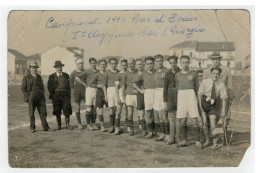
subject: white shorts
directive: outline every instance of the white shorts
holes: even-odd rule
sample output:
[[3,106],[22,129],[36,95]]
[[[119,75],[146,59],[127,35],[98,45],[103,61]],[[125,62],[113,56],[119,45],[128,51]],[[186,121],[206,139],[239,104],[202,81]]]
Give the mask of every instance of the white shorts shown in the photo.
[[195,118],[200,117],[199,115],[197,99],[195,93],[196,92],[192,89],[187,89],[189,90],[178,90],[177,105],[177,114],[176,118],[186,118],[188,115],[191,118]]
[[119,96],[121,103],[126,103],[126,99],[123,99],[123,92],[122,94],[123,91],[121,87],[119,90]]
[[137,95],[126,95],[126,105],[128,106],[132,106],[137,107]]
[[109,107],[113,107],[118,106],[118,102],[115,94],[115,87],[108,87],[107,90],[108,104]]
[[154,105],[154,97],[155,89],[145,89],[144,92],[144,96],[145,110],[152,110]]
[[92,88],[88,87],[87,89],[86,87],[85,94],[85,98],[86,100],[85,104],[88,106],[95,106],[96,100],[96,93],[97,89],[96,88]]
[[163,94],[163,88],[156,88],[154,94],[154,102],[153,109],[157,111],[160,111],[164,109]]

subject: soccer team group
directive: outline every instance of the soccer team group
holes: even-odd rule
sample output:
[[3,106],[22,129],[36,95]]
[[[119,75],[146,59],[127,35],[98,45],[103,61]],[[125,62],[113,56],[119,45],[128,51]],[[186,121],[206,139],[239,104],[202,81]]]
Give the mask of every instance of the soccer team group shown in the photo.
[[[84,99],[86,107],[85,116],[87,124],[87,129],[91,131],[99,130],[117,135],[123,132],[120,126],[122,108],[125,108],[125,120],[127,128],[127,132],[131,136],[135,135],[133,123],[134,110],[136,109],[138,118],[138,124],[145,139],[154,138],[158,141],[164,141],[167,145],[175,144],[180,147],[189,145],[187,138],[187,118],[189,118],[191,123],[190,128],[195,139],[196,147],[201,148],[206,147],[212,144],[212,148],[216,148],[219,144],[223,145],[226,136],[227,120],[230,116],[230,107],[232,100],[232,81],[230,69],[221,65],[221,57],[218,52],[214,52],[210,57],[214,66],[203,71],[203,81],[199,85],[198,72],[189,68],[190,62],[190,56],[184,55],[179,58],[175,56],[169,56],[168,59],[171,69],[164,67],[164,60],[162,55],[150,56],[143,59],[124,59],[119,62],[116,58],[110,58],[109,61],[103,60],[98,61],[94,58],[89,58],[90,69],[85,70],[83,67],[83,60],[78,57],[75,61],[77,68],[69,75],[62,71],[64,64],[60,61],[56,61],[54,67],[57,71],[50,75],[48,81],[47,86],[49,93],[49,97],[52,101],[53,107],[53,113],[56,117],[58,126],[58,130],[61,130],[61,114],[65,115],[66,129],[72,129],[70,122],[70,115],[72,115],[71,96],[71,89],[74,89],[74,95],[76,106],[76,116],[79,129],[83,129],[81,121],[81,103]],[[25,76],[22,83],[22,91],[24,95],[24,101],[29,104],[30,126],[31,132],[35,132],[35,118],[34,114],[36,107],[40,115],[43,130],[47,132],[50,128],[46,120],[47,116],[46,105],[44,94],[44,85],[41,77],[37,72],[39,65],[35,62],[29,65],[31,73]],[[109,113],[110,127],[105,127],[103,110],[105,106],[109,108]],[[96,120],[99,116],[100,128],[96,124]],[[120,62],[121,67],[121,71],[117,70]],[[180,61],[181,68],[178,67],[178,61]],[[107,69],[108,64],[111,66]]]

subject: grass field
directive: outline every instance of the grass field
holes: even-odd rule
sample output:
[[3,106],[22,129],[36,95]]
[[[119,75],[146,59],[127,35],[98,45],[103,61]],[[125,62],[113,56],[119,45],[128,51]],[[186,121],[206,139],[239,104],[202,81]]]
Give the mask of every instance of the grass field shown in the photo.
[[[250,123],[251,119],[250,108],[250,97],[246,92],[250,85],[250,78],[245,76],[234,78],[234,86],[237,97],[234,101],[232,108],[232,120],[228,126],[229,133],[233,130],[234,132],[230,148],[230,155],[226,157],[226,146],[220,149],[215,151],[209,148],[198,150],[194,145],[191,131],[187,132],[191,142],[189,146],[182,148],[177,148],[173,145],[169,146],[162,142],[158,142],[153,139],[143,139],[139,130],[134,137],[124,133],[119,136],[98,131],[78,130],[75,114],[71,115],[71,124],[75,129],[71,130],[62,129],[61,131],[56,131],[56,120],[52,114],[52,106],[49,100],[47,102],[48,119],[49,124],[52,129],[48,132],[42,131],[38,114],[36,112],[36,133],[30,133],[29,126],[28,106],[23,101],[20,86],[8,86],[8,124],[9,162],[10,166],[15,168],[19,167],[23,168],[28,167],[62,167],[66,168],[71,167],[86,167],[90,168],[95,167],[109,168],[114,167],[120,168],[135,167],[139,168],[142,167],[233,167],[238,166],[243,157],[245,152],[250,145]],[[108,128],[108,111],[106,108],[105,115],[105,124]],[[135,129],[138,129],[136,120],[137,118],[135,115]],[[83,123],[85,128],[85,119],[83,114],[82,117]],[[121,128],[125,128],[124,121]],[[63,118],[63,127],[65,123]],[[239,99],[244,95],[242,100]],[[124,120],[124,112],[122,116]]]

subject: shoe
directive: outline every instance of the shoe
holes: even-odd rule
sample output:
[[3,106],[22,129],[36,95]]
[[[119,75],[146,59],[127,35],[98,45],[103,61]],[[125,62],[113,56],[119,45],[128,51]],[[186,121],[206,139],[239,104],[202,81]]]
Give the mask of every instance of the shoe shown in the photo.
[[91,124],[88,124],[87,127],[88,130],[93,131],[95,130]]
[[95,130],[99,130],[99,127],[95,124],[93,127]]
[[147,136],[144,138],[149,139],[153,137],[153,136],[152,132],[149,132]]
[[58,125],[57,130],[61,130],[61,126]]
[[129,133],[129,136],[134,136],[134,130],[132,128]]
[[120,131],[118,127],[116,127],[115,134],[115,135],[119,135],[120,133]]
[[146,130],[142,130],[142,136],[146,136],[147,134]]
[[164,140],[165,143],[169,141],[170,136],[169,135],[165,135]]
[[189,142],[187,140],[184,140],[180,141],[177,145],[177,147],[183,147],[187,146],[187,142]]
[[103,126],[101,126],[101,130],[102,132],[106,132],[107,131],[105,127]]
[[158,138],[156,138],[156,141],[163,141],[165,137],[165,135],[164,134],[160,134]]
[[80,123],[78,123],[78,129],[82,130],[83,128],[82,124]]
[[171,145],[175,143],[174,138],[173,137],[169,137],[167,141],[166,142],[167,145]]
[[114,132],[114,127],[110,127],[109,131],[107,132],[112,133]]
[[69,122],[67,125],[66,123],[66,129],[72,130],[74,129],[70,126]]
[[129,128],[131,127],[127,127],[127,133],[129,133],[131,129]]
[[35,133],[36,131],[37,130],[33,129],[32,128],[31,133]]
[[211,149],[215,149],[213,150],[217,149],[218,143],[218,138],[213,138],[213,144],[211,148]]
[[200,149],[204,148],[203,147],[201,143],[202,142],[196,141],[196,147]]
[[210,143],[210,140],[206,140],[204,144],[203,145],[204,148],[208,147]]

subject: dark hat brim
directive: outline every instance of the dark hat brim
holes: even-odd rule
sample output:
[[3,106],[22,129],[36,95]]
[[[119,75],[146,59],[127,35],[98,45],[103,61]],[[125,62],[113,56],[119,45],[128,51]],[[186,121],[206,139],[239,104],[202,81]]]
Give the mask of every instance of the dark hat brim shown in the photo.
[[56,68],[57,67],[63,67],[65,65],[63,64],[59,65],[52,66]]
[[215,59],[219,58],[222,59],[224,57],[220,56],[209,56],[210,59]]
[[29,69],[31,67],[39,68],[39,66],[31,65],[29,65]]

